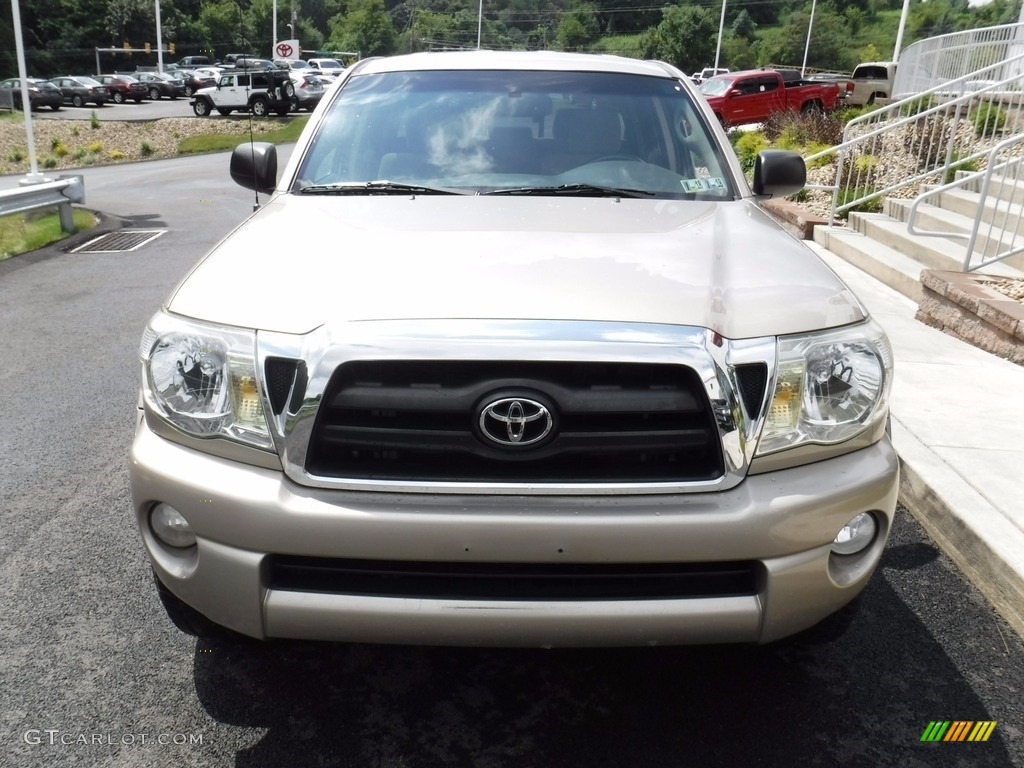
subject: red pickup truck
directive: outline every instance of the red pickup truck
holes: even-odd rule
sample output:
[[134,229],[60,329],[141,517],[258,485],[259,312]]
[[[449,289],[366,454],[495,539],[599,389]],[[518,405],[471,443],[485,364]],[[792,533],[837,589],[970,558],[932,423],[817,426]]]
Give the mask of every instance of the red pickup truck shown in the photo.
[[703,94],[721,123],[727,126],[762,122],[773,113],[789,110],[804,112],[833,110],[838,106],[840,97],[839,86],[835,83],[800,79],[799,72],[792,70],[771,70],[764,69],[733,72],[719,75],[702,82],[699,90]]

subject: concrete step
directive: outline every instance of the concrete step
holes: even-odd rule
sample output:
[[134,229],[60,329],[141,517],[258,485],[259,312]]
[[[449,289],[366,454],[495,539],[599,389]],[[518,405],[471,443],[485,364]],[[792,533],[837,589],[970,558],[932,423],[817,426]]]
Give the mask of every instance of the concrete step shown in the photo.
[[[993,198],[1017,205],[1024,205],[1024,185],[1021,184],[1021,180],[1012,169],[1008,169],[1010,174],[993,175],[990,181],[988,193]],[[980,178],[972,184],[965,185],[965,189],[975,192],[980,192],[982,182]]]
[[924,268],[921,263],[862,233],[846,228],[819,226],[814,229],[814,241],[839,257],[888,286],[916,302],[920,302],[923,292],[920,274]]
[[[942,237],[910,234],[905,223],[879,213],[852,213],[849,218],[850,227],[918,262],[925,268],[943,270],[962,271],[966,245],[964,240],[957,241]],[[1011,277],[1024,277],[1023,271],[1003,262],[997,262],[987,266],[982,271],[987,274]]]
[[[994,258],[1000,254],[1015,250],[1024,251],[1024,208],[1002,201],[990,200],[985,207],[985,213],[972,249],[979,260]],[[966,211],[970,201],[964,199],[964,194],[950,191],[936,198],[935,203],[943,203],[942,207],[927,204],[919,205],[916,212],[914,224],[916,230],[921,231],[958,233],[969,236],[974,224],[974,211],[964,214],[946,206],[947,202],[959,203]],[[885,211],[895,219],[902,222],[908,222],[912,201],[904,200],[886,200]],[[1018,253],[997,262],[1019,270],[1024,269],[1024,253]],[[952,237],[953,243],[962,243],[965,250],[969,242],[968,237]],[[994,268],[994,264],[984,269]]]

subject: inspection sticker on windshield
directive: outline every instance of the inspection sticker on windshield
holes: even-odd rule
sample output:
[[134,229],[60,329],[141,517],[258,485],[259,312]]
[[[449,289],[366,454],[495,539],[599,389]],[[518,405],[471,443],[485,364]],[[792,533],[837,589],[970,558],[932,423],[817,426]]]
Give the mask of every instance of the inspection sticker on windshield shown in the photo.
[[679,181],[685,192],[692,193],[706,191],[724,191],[726,187],[724,180],[719,177],[708,177],[710,178],[690,179],[684,179]]

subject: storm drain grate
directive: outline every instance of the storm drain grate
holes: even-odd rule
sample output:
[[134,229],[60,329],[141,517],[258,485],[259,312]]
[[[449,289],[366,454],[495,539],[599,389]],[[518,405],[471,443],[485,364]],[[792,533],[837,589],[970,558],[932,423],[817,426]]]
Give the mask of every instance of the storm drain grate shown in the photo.
[[82,245],[72,249],[71,253],[116,253],[134,251],[165,233],[168,230],[121,230],[104,234],[90,240]]

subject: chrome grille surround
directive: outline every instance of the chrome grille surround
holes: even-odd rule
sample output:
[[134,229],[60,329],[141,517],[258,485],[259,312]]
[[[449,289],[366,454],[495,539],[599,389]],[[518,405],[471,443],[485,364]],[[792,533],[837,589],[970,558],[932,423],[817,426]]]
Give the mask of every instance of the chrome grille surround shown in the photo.
[[[271,432],[286,475],[298,485],[349,490],[461,494],[594,495],[707,492],[735,487],[746,476],[763,420],[765,395],[756,414],[747,410],[736,368],[757,363],[765,366],[767,384],[775,381],[775,337],[730,341],[709,330],[697,327],[582,321],[467,320],[353,321],[336,328],[322,327],[302,336],[261,331],[257,335],[258,374]],[[506,362],[527,361],[678,365],[690,368],[701,382],[716,421],[724,470],[718,478],[691,482],[518,482],[387,480],[318,476],[306,471],[309,448],[319,408],[335,370],[345,362],[354,361],[485,361]],[[286,358],[304,362],[305,392],[289,391],[285,409],[275,414],[264,380],[267,358]]]

